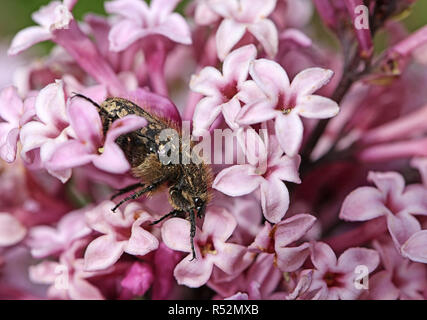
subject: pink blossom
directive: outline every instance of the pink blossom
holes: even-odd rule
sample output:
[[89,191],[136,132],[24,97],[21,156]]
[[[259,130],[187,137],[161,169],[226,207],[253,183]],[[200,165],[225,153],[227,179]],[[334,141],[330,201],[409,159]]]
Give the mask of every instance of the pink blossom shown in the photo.
[[8,52],[11,55],[15,55],[39,42],[49,40],[53,38],[52,32],[57,29],[63,29],[68,27],[73,17],[70,11],[71,11],[76,1],[65,1],[62,3],[59,1],[52,1],[47,5],[42,7],[37,11],[32,14],[32,19],[39,25],[26,28],[20,31],[14,38]]
[[0,117],[5,121],[0,123],[0,157],[8,162],[12,162],[16,159],[17,144],[21,127],[33,117],[35,113],[34,108],[34,98],[30,97],[23,102],[19,96],[15,87],[7,87],[0,92]]
[[87,223],[92,229],[102,234],[88,245],[84,256],[85,262],[85,270],[89,271],[104,270],[108,268],[118,261],[123,253],[142,256],[158,248],[159,243],[156,237],[146,230],[147,224],[153,218],[136,203],[129,203],[123,211],[111,212],[115,204],[110,201],[106,201],[86,213]]
[[139,296],[142,296],[149,290],[154,279],[154,274],[152,269],[150,265],[146,263],[135,262],[129,269],[121,282],[122,289],[121,296],[122,299],[128,299]]
[[277,52],[278,42],[278,32],[273,22],[267,18],[272,12],[276,5],[276,0],[208,0],[207,3],[211,10],[220,15],[223,19],[216,33],[216,40],[218,57],[223,61],[227,55],[245,34],[247,32],[253,35],[261,44],[266,52],[270,57],[274,57]]
[[[92,162],[99,169],[118,174],[125,173],[131,168],[123,152],[114,141],[122,134],[144,127],[147,122],[144,118],[133,115],[130,115],[115,121],[106,134],[103,131],[101,119],[96,108],[88,102],[82,99],[74,98],[68,105],[67,112],[71,128],[75,133],[76,139],[71,139],[57,146],[46,165],[46,167],[52,170],[68,170],[71,168],[84,165]],[[99,103],[105,99],[106,90],[102,88],[95,88],[95,96]]]
[[[300,183],[298,171],[300,160],[300,156],[291,157],[284,155],[278,145],[274,136],[270,136],[268,141],[264,143],[261,138],[253,129],[248,129],[246,141],[248,146],[253,146],[245,150],[253,160],[249,164],[235,165],[221,171],[216,177],[213,183],[213,188],[233,197],[245,195],[259,189],[261,196],[261,203],[264,215],[267,220],[273,223],[277,223],[282,219],[289,207],[289,194],[284,181]],[[256,144],[261,148],[256,150]]]
[[[39,167],[49,160],[57,146],[68,139],[67,130],[69,130],[69,124],[66,112],[66,104],[64,90],[62,81],[57,81],[42,89],[36,98],[35,105],[37,120],[31,121],[25,124],[20,131],[20,140],[22,144],[21,155],[24,161],[33,165]],[[59,171],[50,171],[50,173],[58,178],[63,182],[69,179],[71,172],[70,170],[63,170]]]
[[89,278],[108,272],[109,271],[97,272],[86,272],[83,268],[84,262],[82,258],[79,258],[81,250],[88,244],[85,240],[78,240],[70,248],[61,255],[58,262],[46,260],[29,268],[29,275],[31,280],[36,283],[49,285],[47,296],[53,299],[93,300],[105,299],[99,289],[88,281]]
[[420,230],[411,235],[407,241],[402,245],[401,251],[403,256],[408,258],[413,261],[424,263],[427,263],[427,251],[426,247],[427,241],[427,230]]
[[375,241],[375,249],[379,252],[384,270],[373,275],[370,280],[370,288],[368,292],[368,297],[377,300],[392,300],[399,299],[403,300],[412,299],[423,299],[422,292],[427,282],[427,272],[425,268],[422,264],[412,262],[402,257],[393,245],[392,241],[388,242],[383,241]]
[[310,68],[303,71],[296,75],[291,84],[285,70],[278,64],[270,60],[260,59],[253,62],[250,68],[249,73],[259,87],[265,93],[266,98],[247,104],[239,113],[237,117],[237,122],[246,125],[263,122],[271,119],[275,119],[275,125],[276,135],[282,148],[288,156],[293,156],[297,154],[302,142],[303,132],[303,124],[299,116],[317,119],[329,118],[335,116],[339,110],[337,103],[328,98],[317,95],[313,95],[313,93],[328,83],[334,73],[332,71],[320,68]]
[[320,299],[335,300],[339,299],[344,300],[351,300],[356,299],[361,294],[361,290],[356,288],[355,281],[358,274],[354,272],[358,266],[366,266],[368,273],[372,273],[377,267],[379,263],[379,255],[375,250],[363,248],[351,248],[347,250],[337,259],[335,254],[327,244],[321,242],[317,242],[312,244],[311,258],[315,268],[313,275],[313,280],[309,290],[314,291],[318,290],[317,295]]
[[57,224],[56,228],[46,225],[36,226],[30,229],[28,238],[26,242],[31,249],[32,256],[36,258],[43,258],[50,255],[61,253],[70,247],[73,242],[90,234],[93,231],[86,225],[85,218],[85,213],[88,209],[80,209],[66,214]]
[[211,207],[207,210],[203,225],[201,230],[197,228],[194,243],[197,259],[192,260],[191,248],[189,235],[190,233],[190,223],[183,219],[177,218],[173,218],[165,222],[162,227],[162,239],[167,246],[175,250],[189,253],[176,267],[174,271],[174,275],[179,284],[183,284],[190,287],[200,287],[208,281],[211,275],[214,265],[228,274],[231,274],[237,270],[246,251],[246,247],[236,244],[226,242],[233,232],[236,227],[236,222],[232,215],[224,209],[217,207]]
[[202,69],[198,75],[193,75],[190,84],[190,89],[205,96],[197,105],[193,118],[194,129],[193,130],[193,135],[201,135],[204,130],[208,130],[212,124],[218,117],[222,113],[228,125],[233,129],[237,129],[239,127],[235,122],[236,114],[240,111],[239,92],[245,84],[248,76],[249,65],[256,56],[256,48],[252,45],[247,45],[232,52],[225,58],[222,69],[222,73],[215,68],[210,66]]
[[275,264],[282,272],[293,272],[301,267],[310,253],[310,247],[309,243],[296,244],[307,232],[313,225],[316,219],[315,217],[307,214],[298,214],[281,221],[272,227],[267,221],[263,229],[263,230],[259,232],[254,242],[249,248],[251,250],[257,252],[265,252],[274,255],[275,259],[274,260]]
[[160,35],[166,37],[172,41],[184,44],[191,44],[192,42],[189,28],[182,16],[177,13],[173,13],[173,11],[179,1],[175,0],[153,0],[149,8],[144,1],[138,0],[117,0],[104,3],[107,13],[120,15],[122,19],[117,22],[111,30],[109,35],[110,49],[113,51],[119,51],[123,50],[136,41],[149,35]]
[[349,221],[364,221],[373,219],[381,216],[385,216],[387,220],[387,225],[389,232],[392,237],[398,251],[409,237],[421,229],[420,222],[412,215],[424,215],[427,213],[426,192],[425,188],[419,185],[412,185],[405,187],[405,182],[402,176],[396,172],[370,172],[368,176],[368,180],[372,181],[377,187],[362,187],[358,188],[348,195],[343,203],[340,214],[340,218]]

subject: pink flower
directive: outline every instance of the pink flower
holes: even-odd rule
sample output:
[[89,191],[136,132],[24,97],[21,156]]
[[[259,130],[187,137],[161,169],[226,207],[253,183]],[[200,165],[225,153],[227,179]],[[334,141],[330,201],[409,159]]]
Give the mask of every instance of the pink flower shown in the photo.
[[403,256],[408,258],[413,261],[424,263],[427,263],[427,230],[421,230],[414,233],[402,246],[401,251]]
[[235,122],[235,118],[241,107],[239,100],[239,92],[243,87],[248,75],[249,65],[256,57],[256,49],[254,45],[247,45],[232,52],[225,58],[222,69],[222,73],[213,67],[209,66],[202,69],[198,75],[193,75],[191,79],[190,86],[191,90],[206,96],[197,104],[193,119],[193,135],[201,135],[204,130],[208,130],[212,124],[222,112],[226,122],[233,129],[237,129],[238,125]]
[[189,253],[176,267],[174,271],[174,275],[178,283],[191,287],[199,287],[205,284],[210,278],[214,265],[228,274],[233,274],[239,267],[246,252],[246,248],[240,245],[226,242],[233,232],[236,227],[236,222],[233,216],[224,209],[217,207],[210,207],[207,211],[204,220],[202,230],[197,228],[194,244],[197,258],[192,260],[190,240],[190,223],[186,220],[178,218],[173,218],[165,222],[162,227],[162,238],[164,243],[172,249]]
[[370,280],[369,287],[368,298],[376,300],[392,300],[399,299],[403,300],[412,299],[424,299],[422,294],[427,282],[427,272],[425,266],[421,264],[412,262],[407,259],[403,259],[402,257],[391,242],[375,241],[374,244],[381,257],[381,259],[384,270],[374,274]]
[[251,250],[255,252],[265,252],[269,254],[273,254],[275,258],[274,261],[276,266],[283,272],[293,272],[301,267],[310,253],[310,247],[309,243],[303,243],[297,246],[295,243],[302,238],[313,225],[316,220],[316,217],[306,214],[298,214],[282,221],[273,226],[266,222],[264,228],[257,236],[254,242],[249,248]]
[[172,13],[179,0],[153,0],[149,8],[144,1],[138,0],[116,0],[105,3],[105,8],[108,13],[113,14],[117,14],[123,18],[112,27],[109,35],[110,49],[113,51],[120,51],[125,49],[138,40],[150,35],[161,35],[175,42],[186,44],[192,43],[189,27],[183,17],[177,13]]
[[[130,169],[130,165],[123,152],[115,142],[119,136],[128,132],[144,127],[147,122],[144,118],[134,115],[130,115],[115,121],[111,126],[106,134],[103,131],[102,123],[97,109],[87,101],[75,97],[69,104],[67,110],[70,126],[75,134],[76,139],[71,139],[56,147],[49,160],[46,167],[52,170],[68,170],[71,168],[84,165],[92,162],[99,169],[113,173],[120,174],[125,173]],[[104,88],[95,87],[92,91],[95,95],[95,101],[104,101],[106,93]],[[93,94],[88,94],[90,98]],[[85,90],[81,93],[85,94]]]
[[76,1],[65,1],[62,3],[59,1],[52,1],[47,5],[42,7],[37,11],[32,14],[32,19],[39,25],[26,28],[17,33],[13,40],[8,52],[9,55],[15,55],[25,50],[35,44],[44,41],[49,40],[53,38],[53,31],[59,29],[67,29],[73,18],[71,11],[74,6]]
[[17,144],[21,127],[33,117],[35,113],[34,108],[34,98],[30,97],[23,102],[18,95],[16,88],[11,86],[3,89],[0,93],[0,118],[4,120],[4,122],[0,122],[0,157],[7,162],[12,162],[16,159]]
[[88,278],[104,274],[110,271],[96,272],[86,272],[83,268],[84,262],[82,258],[78,258],[82,250],[87,245],[87,241],[80,240],[73,243],[71,247],[60,256],[59,262],[46,260],[36,265],[29,268],[29,276],[32,282],[43,284],[50,284],[47,294],[49,298],[54,299],[92,300],[105,299],[99,289],[88,281]]
[[427,209],[426,197],[427,191],[423,186],[417,185],[412,185],[405,187],[405,182],[402,176],[396,172],[370,172],[368,176],[368,180],[372,181],[377,187],[361,187],[356,189],[346,197],[341,208],[340,218],[349,221],[367,221],[382,216],[386,217],[389,232],[398,250],[412,235],[421,229],[420,224],[413,215],[427,215]]
[[9,246],[14,245],[18,243],[23,240],[27,233],[27,228],[15,217],[9,213],[4,212],[0,212],[0,248]]
[[[31,121],[25,124],[20,131],[20,140],[22,144],[21,155],[25,162],[31,164],[36,167],[40,167],[49,160],[57,146],[68,139],[67,130],[69,130],[69,124],[66,112],[66,104],[63,85],[63,82],[58,80],[54,83],[50,84],[41,90],[36,98],[35,105],[37,120]],[[71,176],[71,170],[63,170],[59,171],[48,171],[52,174],[64,182]]]
[[150,288],[154,280],[154,275],[152,267],[146,263],[134,262],[127,272],[125,276],[121,282],[122,289],[121,294],[121,299],[130,299],[134,297],[143,296]]
[[105,201],[94,209],[86,213],[87,221],[88,225],[94,230],[104,235],[102,235],[91,242],[87,247],[84,258],[85,260],[85,270],[89,271],[104,270],[116,263],[123,253],[142,256],[158,248],[159,243],[156,237],[146,230],[144,228],[148,222],[152,220],[151,216],[136,203],[131,203],[127,205],[123,213],[119,210],[114,213],[110,209],[114,207],[114,203],[110,201]]
[[278,45],[278,32],[273,22],[267,18],[273,11],[276,5],[276,0],[208,0],[207,3],[212,11],[224,18],[219,27],[216,34],[216,41],[218,57],[223,60],[227,55],[240,40],[248,32],[254,36],[261,44],[267,54],[271,57],[276,56]]
[[32,256],[36,258],[42,258],[51,255],[57,254],[62,252],[69,248],[73,242],[90,234],[93,231],[86,225],[85,218],[85,213],[88,209],[81,209],[66,214],[57,224],[56,228],[46,225],[32,227],[29,231],[29,236],[26,242],[31,249]]
[[249,72],[252,77],[261,90],[265,93],[266,98],[247,104],[240,112],[237,117],[237,122],[246,125],[263,122],[271,119],[275,119],[275,125],[276,135],[282,148],[288,156],[293,156],[297,154],[302,142],[303,134],[303,124],[299,116],[317,119],[329,118],[335,116],[339,110],[337,103],[327,98],[317,95],[313,95],[318,89],[327,84],[333,75],[333,71],[320,68],[310,68],[303,71],[296,75],[291,84],[285,70],[277,63],[273,61],[264,59],[260,59],[253,62],[250,68]]
[[317,295],[320,299],[335,300],[339,299],[344,300],[351,300],[356,299],[362,293],[361,289],[357,289],[355,285],[355,280],[358,275],[355,271],[358,266],[365,266],[370,274],[376,269],[379,263],[379,255],[375,250],[363,248],[352,248],[348,249],[337,259],[334,252],[327,244],[321,242],[317,242],[312,244],[311,259],[315,267],[313,274],[313,280],[309,290],[313,291],[317,291]]
[[[246,153],[249,155],[250,163],[246,164],[232,166],[221,171],[216,177],[213,183],[213,188],[233,197],[245,195],[259,189],[261,196],[261,203],[264,215],[267,220],[273,223],[279,222],[286,213],[289,207],[289,193],[284,181],[300,183],[298,171],[300,160],[300,156],[290,157],[285,155],[283,156],[274,136],[270,136],[268,141],[265,144],[257,133],[252,129],[248,129],[246,141],[247,145],[253,147],[247,148]],[[260,146],[259,150],[256,150],[256,145]]]

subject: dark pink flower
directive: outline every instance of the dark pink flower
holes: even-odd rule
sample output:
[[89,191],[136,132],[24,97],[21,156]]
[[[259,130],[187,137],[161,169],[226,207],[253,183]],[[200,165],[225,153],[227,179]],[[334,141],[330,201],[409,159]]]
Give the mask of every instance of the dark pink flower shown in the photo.
[[368,273],[373,272],[377,267],[379,263],[379,255],[375,250],[363,248],[351,248],[347,250],[337,259],[334,252],[327,244],[321,242],[317,242],[312,244],[311,255],[311,259],[314,265],[315,269],[313,273],[313,280],[309,290],[312,291],[317,291],[317,297],[321,299],[335,300],[339,299],[344,300],[351,300],[356,299],[363,292],[355,284],[355,280],[358,275],[356,268],[360,266],[366,267]]
[[127,272],[125,276],[120,283],[122,287],[121,295],[121,299],[130,299],[134,297],[140,297],[144,295],[150,288],[154,280],[154,275],[152,267],[146,263],[134,262]]
[[241,109],[236,120],[238,123],[248,125],[263,122],[271,119],[275,119],[275,125],[276,135],[281,146],[288,156],[293,156],[297,154],[302,142],[303,134],[303,124],[299,116],[317,119],[329,118],[335,116],[339,110],[337,103],[330,99],[317,95],[312,94],[328,83],[333,75],[333,71],[320,68],[309,68],[296,75],[291,84],[285,71],[279,64],[273,61],[265,59],[260,59],[254,61],[251,65],[249,72],[255,82],[264,93],[266,98],[251,102]]
[[131,203],[127,205],[123,211],[118,210],[113,213],[111,209],[116,205],[110,201],[106,201],[86,213],[87,223],[92,229],[102,234],[88,245],[84,255],[85,265],[85,270],[89,271],[104,270],[108,268],[117,262],[123,253],[142,256],[158,248],[159,242],[156,237],[144,228],[148,222],[152,220],[151,215],[145,211],[136,203]]
[[233,274],[239,267],[246,252],[246,247],[236,244],[226,242],[233,232],[236,227],[236,222],[233,216],[224,209],[217,207],[210,207],[207,211],[201,231],[197,228],[196,235],[194,239],[194,243],[197,259],[192,260],[190,240],[190,223],[186,220],[178,218],[173,218],[165,222],[162,227],[162,238],[165,244],[172,249],[189,253],[176,267],[174,271],[174,275],[179,284],[183,284],[190,287],[199,287],[205,284],[210,278],[214,265],[228,274]]

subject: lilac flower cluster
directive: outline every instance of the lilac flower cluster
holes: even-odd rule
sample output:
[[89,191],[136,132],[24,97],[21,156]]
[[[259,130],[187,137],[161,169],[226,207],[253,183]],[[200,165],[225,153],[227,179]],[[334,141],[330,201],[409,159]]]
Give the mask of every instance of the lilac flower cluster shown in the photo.
[[[367,0],[197,0],[188,2],[182,14],[176,11],[179,0],[117,0],[105,1],[106,17],[88,13],[80,22],[71,13],[78,0],[53,1],[32,14],[35,25],[19,31],[12,40],[7,54],[13,56],[46,39],[56,44],[49,55],[27,63],[14,71],[13,84],[0,92],[0,298],[31,299],[177,299],[203,297],[217,299],[427,299],[427,96],[423,87],[427,77],[427,26],[411,33],[396,18],[416,1],[402,0],[392,2]],[[213,197],[202,220],[198,221],[194,243],[197,259],[192,260],[189,220],[175,217],[155,225],[150,224],[172,210],[164,191],[127,203],[113,213],[114,202],[108,200],[114,190],[139,182],[132,176],[130,164],[115,139],[148,124],[145,118],[129,115],[115,121],[105,134],[98,110],[86,100],[73,98],[74,93],[83,94],[100,105],[107,97],[123,97],[174,122],[191,121],[193,139],[214,135],[215,130],[229,130],[236,138],[233,145],[211,146],[214,154],[235,146],[245,156],[245,163],[214,164]],[[334,49],[320,36],[312,17],[315,10],[340,47]],[[379,54],[374,49],[374,35],[381,29],[389,36],[387,47]]]

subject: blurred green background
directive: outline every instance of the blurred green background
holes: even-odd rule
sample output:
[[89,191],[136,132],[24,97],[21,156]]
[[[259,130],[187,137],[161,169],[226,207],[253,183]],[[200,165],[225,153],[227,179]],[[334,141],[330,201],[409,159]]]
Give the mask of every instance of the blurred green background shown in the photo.
[[[0,0],[0,39],[9,39],[17,32],[23,28],[34,24],[31,19],[31,13],[35,11],[41,6],[50,2],[50,0]],[[409,30],[413,31],[427,24],[427,0],[418,0],[409,16],[404,19],[404,22]],[[79,0],[73,11],[74,16],[78,19],[81,19],[86,13],[91,12],[101,14],[105,14],[103,3],[107,0]],[[36,50],[48,51],[51,46],[50,42],[36,46]],[[180,11],[192,0],[184,0],[179,4],[178,11]],[[383,41],[380,36],[379,43],[379,47]],[[150,0],[145,1],[150,2]]]

